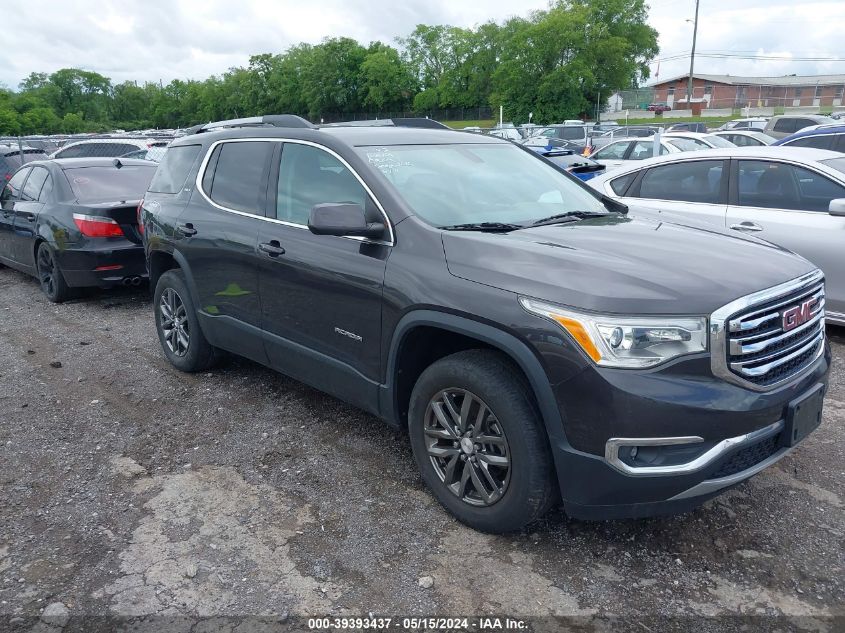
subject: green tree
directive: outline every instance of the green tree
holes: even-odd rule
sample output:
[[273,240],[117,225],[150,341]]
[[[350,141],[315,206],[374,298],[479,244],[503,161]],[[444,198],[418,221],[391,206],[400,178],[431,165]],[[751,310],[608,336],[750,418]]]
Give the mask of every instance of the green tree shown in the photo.
[[366,108],[381,112],[388,110],[403,110],[410,100],[411,96],[414,92],[415,82],[410,70],[396,49],[380,42],[376,42],[370,46],[366,56],[361,64],[361,103]]
[[359,92],[360,68],[366,56],[366,49],[353,39],[343,37],[327,39],[313,48],[302,73],[302,95],[310,116],[315,119],[324,116],[341,115],[358,111],[361,105]]
[[71,134],[81,132],[85,130],[85,122],[80,113],[66,113],[62,120],[62,131]]

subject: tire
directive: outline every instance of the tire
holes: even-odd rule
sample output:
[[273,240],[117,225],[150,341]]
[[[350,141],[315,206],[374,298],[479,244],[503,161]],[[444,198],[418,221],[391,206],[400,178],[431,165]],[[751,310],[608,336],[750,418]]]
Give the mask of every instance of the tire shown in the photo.
[[[472,528],[489,533],[502,533],[521,529],[543,516],[557,500],[558,492],[547,435],[529,388],[521,375],[503,355],[487,350],[468,350],[451,355],[432,364],[421,374],[412,392],[409,409],[409,430],[413,453],[423,479],[439,502],[459,520]],[[472,398],[464,416],[463,407],[468,396]],[[449,414],[448,401],[457,415]],[[486,490],[480,494],[478,483]]]
[[41,288],[48,300],[54,303],[61,303],[71,298],[74,294],[72,290],[67,284],[56,259],[52,248],[47,242],[41,242],[36,252],[36,275]]
[[[217,359],[217,350],[209,344],[200,327],[195,308],[188,287],[180,270],[169,270],[160,277],[155,287],[154,296],[155,325],[162,349],[169,362],[180,371],[189,372],[197,372],[205,370],[213,366]],[[171,316],[175,312],[176,322]]]

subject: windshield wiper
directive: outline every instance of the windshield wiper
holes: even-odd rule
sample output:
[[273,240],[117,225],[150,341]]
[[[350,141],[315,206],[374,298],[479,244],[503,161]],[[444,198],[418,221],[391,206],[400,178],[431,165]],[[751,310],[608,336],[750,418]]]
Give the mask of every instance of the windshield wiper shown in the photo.
[[563,223],[576,221],[582,219],[594,217],[603,217],[609,213],[603,212],[580,211],[576,210],[557,214],[534,221],[531,225],[532,227]]
[[480,223],[467,223],[439,227],[443,230],[456,231],[474,231],[505,232],[525,228],[523,225],[498,222],[482,222]]

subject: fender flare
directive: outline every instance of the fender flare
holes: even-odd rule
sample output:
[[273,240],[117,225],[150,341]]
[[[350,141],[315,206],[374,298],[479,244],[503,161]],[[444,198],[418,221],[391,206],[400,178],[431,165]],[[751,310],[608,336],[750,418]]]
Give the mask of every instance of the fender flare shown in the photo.
[[415,310],[403,315],[394,330],[388,355],[386,382],[380,406],[385,418],[393,420],[398,425],[401,418],[398,408],[396,388],[397,364],[399,351],[406,336],[413,328],[422,326],[435,327],[473,338],[485,343],[505,354],[520,367],[527,378],[535,396],[550,442],[554,447],[569,446],[565,433],[561,414],[547,375],[538,357],[525,343],[512,334],[490,325],[463,316],[432,310]]

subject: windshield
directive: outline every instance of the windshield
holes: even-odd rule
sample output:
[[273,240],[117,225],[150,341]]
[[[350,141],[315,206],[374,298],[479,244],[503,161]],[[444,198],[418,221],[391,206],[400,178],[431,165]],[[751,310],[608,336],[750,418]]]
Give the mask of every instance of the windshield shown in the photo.
[[820,161],[823,164],[827,166],[845,174],[845,157],[841,158],[838,158]]
[[511,144],[489,144],[412,145],[360,147],[357,151],[384,175],[418,216],[430,224],[441,227],[473,223],[495,222],[526,225],[543,218],[572,211],[607,213],[606,207],[590,192],[540,159]]
[[78,201],[84,203],[138,200],[143,197],[155,171],[155,164],[148,165],[124,165],[119,169],[115,167],[90,167],[65,169],[64,172]]

